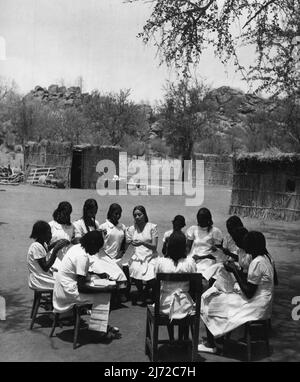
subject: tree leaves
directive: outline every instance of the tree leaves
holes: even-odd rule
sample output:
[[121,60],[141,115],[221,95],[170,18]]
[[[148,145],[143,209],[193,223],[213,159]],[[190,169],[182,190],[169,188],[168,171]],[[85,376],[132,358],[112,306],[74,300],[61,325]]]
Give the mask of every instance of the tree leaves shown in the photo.
[[[221,2],[214,0],[156,0],[151,2],[153,6],[153,11],[139,36],[146,43],[153,41],[160,54],[161,60],[170,65],[174,64],[178,71],[187,76],[191,65],[199,63],[203,50],[209,47],[213,47],[217,56],[225,65],[232,57],[238,70],[242,71],[244,79],[253,83],[258,83],[258,91],[265,90],[278,94],[289,95],[299,92],[299,57],[299,45],[294,43],[296,37],[300,35],[300,0],[225,0]],[[239,59],[239,48],[243,45],[254,45],[256,52],[255,64],[245,70]],[[240,28],[236,27],[239,22]]]

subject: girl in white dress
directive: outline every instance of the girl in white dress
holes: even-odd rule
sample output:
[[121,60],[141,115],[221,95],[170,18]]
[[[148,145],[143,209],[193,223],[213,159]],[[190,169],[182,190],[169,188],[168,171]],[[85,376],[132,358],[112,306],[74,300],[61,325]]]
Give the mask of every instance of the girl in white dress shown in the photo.
[[74,238],[73,243],[75,244],[79,243],[81,237],[85,235],[88,232],[99,229],[99,223],[95,218],[98,211],[98,205],[96,200],[94,199],[87,199],[84,204],[83,209],[83,213],[82,218],[74,222],[73,221],[74,233]]
[[[133,254],[128,263],[130,276],[133,280],[138,290],[138,298],[145,304],[147,293],[151,288],[153,292],[153,283],[155,279],[155,268],[156,259],[158,255],[157,252],[158,236],[157,225],[149,222],[145,208],[142,206],[137,206],[133,209],[134,225],[128,228],[126,235],[126,239],[127,245],[131,245],[133,249]],[[146,289],[143,288],[143,283],[146,284]]]
[[[27,260],[29,274],[28,279],[29,287],[32,289],[48,290],[54,288],[54,279],[53,274],[50,269],[54,262],[58,251],[65,245],[65,241],[61,240],[54,243],[56,245],[48,246],[52,237],[50,225],[46,222],[42,221],[37,221],[33,226],[30,238],[35,239],[35,242],[31,244],[28,251]],[[49,249],[53,249],[51,254]]]
[[55,272],[60,268],[61,262],[71,243],[72,239],[74,235],[74,228],[71,223],[71,219],[72,207],[70,203],[66,201],[59,203],[57,208],[53,213],[53,220],[49,222],[51,228],[52,236],[50,245],[61,239],[67,240],[69,245],[67,245],[59,251],[58,250],[57,256],[52,268]]
[[103,234],[104,242],[103,247],[95,257],[94,255],[90,270],[95,273],[100,273],[104,272],[108,274],[109,278],[117,282],[118,289],[122,289],[126,288],[126,283],[127,279],[122,269],[118,264],[118,261],[122,256],[124,252],[125,234],[126,229],[125,225],[119,222],[122,213],[122,209],[120,205],[114,202],[109,208],[106,222],[100,225],[99,228]]
[[207,328],[207,343],[199,344],[198,351],[209,352],[216,352],[215,342],[214,339],[222,336],[249,321],[269,319],[271,317],[274,283],[274,267],[266,248],[266,243],[264,235],[259,232],[253,231],[248,233],[244,239],[244,245],[246,252],[252,255],[252,260],[248,269],[247,280],[244,279],[242,271],[238,269],[234,262],[225,263],[225,267],[228,272],[232,272],[239,286],[230,293],[225,293],[217,289],[213,286],[202,295],[201,308],[201,317]]
[[245,279],[247,278],[247,274],[249,266],[252,260],[252,256],[246,253],[244,246],[244,239],[248,232],[248,230],[244,227],[238,227],[231,230],[232,243],[229,247],[234,251],[232,252],[225,247],[219,246],[217,247],[222,250],[225,256],[223,262],[218,262],[207,269],[203,274],[204,278],[209,281],[209,286],[213,285],[218,288],[225,292],[231,292],[234,286],[235,280],[232,274],[227,272],[224,267],[224,263],[227,261],[234,261],[238,267],[238,269],[242,270]]
[[236,253],[237,249],[238,249],[232,237],[232,233],[236,228],[240,227],[244,227],[244,226],[241,220],[238,216],[234,215],[228,218],[226,222],[226,226],[228,233],[225,235],[223,243],[223,247],[230,251],[232,253]]
[[[189,290],[189,282],[162,282],[161,286],[160,301],[160,309],[163,314],[169,315],[170,319],[181,319],[192,313],[193,309],[193,301],[188,292]],[[156,273],[196,273],[197,271],[195,261],[190,257],[186,258],[186,239],[184,233],[175,231],[177,232],[172,233],[169,239],[166,257],[161,257],[157,259],[157,263],[155,269]]]
[[103,237],[101,232],[97,231],[90,231],[80,239],[80,243],[73,246],[68,250],[61,263],[61,266],[56,276],[53,294],[53,305],[55,313],[63,313],[68,311],[76,304],[94,304],[99,307],[104,315],[104,321],[101,326],[104,330],[109,329],[108,325],[108,320],[110,297],[110,293],[98,293],[104,292],[103,287],[91,286],[89,284],[88,272],[90,264],[90,256],[97,254],[103,245]]
[[217,228],[213,226],[212,216],[210,211],[206,208],[200,208],[197,214],[197,219],[198,225],[189,227],[186,233],[187,241],[187,251],[188,255],[192,257],[196,261],[197,269],[197,273],[202,273],[208,269],[211,265],[215,264],[216,260],[215,256],[213,255],[215,250],[213,246],[222,244],[223,237],[222,232]]
[[168,242],[169,238],[173,232],[181,232],[182,228],[186,225],[184,216],[180,215],[176,215],[173,220],[172,222],[173,226],[173,230],[166,231],[163,236],[162,243],[163,241],[163,245],[162,250],[163,255],[166,255],[167,251]]
[[126,226],[119,222],[122,214],[122,209],[120,205],[116,203],[111,204],[107,213],[107,218],[105,222],[100,225],[100,230],[101,229],[104,235],[104,244],[103,248],[109,257],[114,260],[117,260],[123,256],[124,250],[125,238]]

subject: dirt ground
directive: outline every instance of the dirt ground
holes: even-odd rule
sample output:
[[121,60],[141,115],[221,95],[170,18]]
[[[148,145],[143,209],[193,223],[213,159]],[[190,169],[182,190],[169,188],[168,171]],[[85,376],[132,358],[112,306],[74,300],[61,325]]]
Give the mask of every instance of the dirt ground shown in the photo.
[[[132,210],[135,205],[142,204],[146,206],[150,221],[158,224],[160,238],[159,249],[164,231],[171,228],[171,220],[177,214],[185,215],[187,226],[196,224],[196,215],[198,208],[185,206],[184,196],[143,196],[99,197],[95,190],[59,190],[27,185],[0,186],[0,294],[7,300],[7,321],[0,321],[0,361],[50,361],[63,362],[67,361],[124,362],[138,362],[149,361],[144,352],[146,308],[138,306],[132,306],[130,302],[124,303],[120,308],[112,310],[110,320],[111,324],[121,327],[122,338],[108,343],[100,343],[90,332],[82,330],[80,334],[81,345],[77,350],[72,350],[72,327],[57,328],[55,337],[49,338],[51,319],[40,320],[32,331],[29,330],[29,318],[33,295],[27,285],[27,276],[26,253],[31,242],[29,237],[33,223],[40,218],[47,221],[52,220],[52,213],[60,201],[69,200],[73,207],[72,221],[80,217],[84,201],[88,198],[96,198],[100,207],[97,217],[100,222],[104,221],[109,204],[113,202],[119,202],[123,209],[122,222],[127,225],[132,224]],[[294,321],[291,316],[292,308],[292,297],[300,295],[300,282],[296,280],[300,272],[299,222],[290,223],[274,221],[262,222],[256,219],[244,218],[246,228],[260,230],[266,235],[268,248],[277,263],[279,285],[276,289],[273,311],[271,341],[272,354],[268,357],[264,354],[264,349],[259,345],[254,353],[254,361],[300,361],[300,321]],[[230,200],[230,190],[222,187],[206,187],[204,205],[211,209],[215,226],[219,227],[224,233]],[[245,349],[233,346],[229,348],[225,356],[202,354],[198,361],[209,362],[219,361],[223,362],[243,360]],[[160,351],[160,361],[187,361],[187,355],[185,349],[164,347]],[[200,331],[203,335],[203,323]]]

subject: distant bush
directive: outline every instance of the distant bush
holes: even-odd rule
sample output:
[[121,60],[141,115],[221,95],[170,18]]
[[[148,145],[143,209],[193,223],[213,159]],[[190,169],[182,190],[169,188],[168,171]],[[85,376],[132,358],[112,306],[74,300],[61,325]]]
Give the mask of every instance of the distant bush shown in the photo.
[[162,156],[166,156],[170,154],[170,150],[169,148],[163,140],[159,138],[154,138],[151,142],[151,147],[152,151]]

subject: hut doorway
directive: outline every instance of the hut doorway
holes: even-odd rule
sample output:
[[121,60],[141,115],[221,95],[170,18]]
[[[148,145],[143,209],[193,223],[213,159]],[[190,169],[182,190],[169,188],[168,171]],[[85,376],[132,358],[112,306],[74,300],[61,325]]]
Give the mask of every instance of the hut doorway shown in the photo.
[[79,150],[74,150],[73,152],[71,170],[71,188],[81,188],[82,184],[82,173],[83,155],[83,151]]

